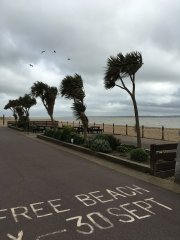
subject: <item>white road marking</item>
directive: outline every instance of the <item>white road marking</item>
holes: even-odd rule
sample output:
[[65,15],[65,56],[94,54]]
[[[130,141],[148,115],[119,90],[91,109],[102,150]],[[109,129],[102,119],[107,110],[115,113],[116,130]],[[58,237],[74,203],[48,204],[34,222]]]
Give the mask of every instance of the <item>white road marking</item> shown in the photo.
[[41,240],[39,239],[45,238],[49,236],[50,236],[62,233],[68,231],[66,229],[62,229],[64,230],[57,231],[50,233],[49,233],[42,235],[38,236],[36,240]]
[[8,237],[13,240],[22,240],[23,235],[23,231],[21,231],[18,233],[18,237],[15,237],[8,233],[7,236]]

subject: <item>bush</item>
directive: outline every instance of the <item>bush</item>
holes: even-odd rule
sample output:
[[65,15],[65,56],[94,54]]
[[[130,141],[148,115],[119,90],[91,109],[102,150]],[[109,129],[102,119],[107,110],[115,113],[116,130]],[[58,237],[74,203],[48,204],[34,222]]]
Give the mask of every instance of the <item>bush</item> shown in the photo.
[[146,151],[140,148],[138,148],[136,149],[131,150],[130,155],[131,160],[137,161],[139,162],[143,162],[147,161],[148,157],[148,154],[145,152]]
[[73,139],[73,143],[79,145],[83,144],[84,143],[84,139],[81,135],[77,134],[79,133],[71,132],[70,137],[71,135],[70,143],[72,138]]
[[74,129],[72,127],[68,126],[64,126],[62,130],[61,140],[67,142],[71,142],[71,135],[73,131],[74,133]]
[[50,137],[54,137],[54,130],[52,129],[46,129],[44,133],[44,135]]
[[97,135],[96,135],[95,139],[101,139],[105,140],[109,142],[111,148],[114,150],[120,145],[120,140],[113,136],[114,135],[106,134],[99,134]]
[[52,137],[56,139],[61,140],[63,131],[61,130],[53,130],[52,129],[53,133]]
[[90,149],[97,152],[109,153],[112,152],[112,149],[108,141],[104,139],[95,139],[91,142],[90,147]]

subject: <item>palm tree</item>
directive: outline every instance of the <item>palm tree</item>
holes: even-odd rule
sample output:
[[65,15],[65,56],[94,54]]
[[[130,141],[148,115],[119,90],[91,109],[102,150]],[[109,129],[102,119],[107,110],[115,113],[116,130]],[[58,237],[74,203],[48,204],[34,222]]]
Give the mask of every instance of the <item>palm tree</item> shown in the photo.
[[85,93],[83,87],[83,81],[80,75],[76,74],[74,76],[66,76],[62,81],[60,86],[60,90],[61,96],[63,96],[68,99],[73,99],[74,103],[73,104],[72,109],[76,118],[76,120],[81,120],[84,130],[84,139],[86,142],[87,138],[88,123],[88,119],[85,113],[86,109],[86,107],[84,103]]
[[12,112],[16,122],[17,122],[18,117],[17,108],[17,100],[9,100],[9,101],[4,107],[5,110],[10,109]]
[[42,82],[39,82],[39,81],[35,83],[34,84],[31,88],[31,92],[32,96],[37,97],[35,98],[40,97],[41,100],[43,104],[46,109],[48,114],[50,117],[52,122],[54,123],[53,113],[54,109],[55,101],[58,93],[58,89],[55,87],[51,87],[48,85]]
[[[130,96],[132,100],[133,104],[135,117],[137,137],[137,147],[141,147],[141,142],[140,129],[139,120],[138,109],[136,100],[135,95],[135,76],[136,72],[140,69],[143,64],[142,60],[142,56],[141,53],[137,52],[130,52],[125,55],[125,56],[121,53],[119,53],[116,57],[110,56],[112,57],[108,58],[106,72],[105,71],[104,84],[106,89],[110,89],[116,86],[126,91]],[[129,77],[132,85],[132,90],[129,90],[126,85],[123,79],[127,77]]]
[[27,119],[28,122],[29,120],[29,111],[32,106],[36,104],[36,99],[34,98],[29,94],[25,94],[23,97],[19,97],[18,101],[20,106],[21,106],[22,109]]

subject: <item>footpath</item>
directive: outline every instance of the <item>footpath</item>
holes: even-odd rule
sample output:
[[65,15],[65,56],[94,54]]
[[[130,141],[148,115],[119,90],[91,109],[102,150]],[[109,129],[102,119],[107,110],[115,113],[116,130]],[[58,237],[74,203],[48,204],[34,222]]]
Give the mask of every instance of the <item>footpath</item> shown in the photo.
[[[157,139],[143,138],[141,138],[142,143],[142,147],[146,149],[150,149],[150,145],[153,144],[164,144],[175,143],[177,142],[171,141],[161,140]],[[137,138],[136,137],[121,135],[116,135],[115,134],[116,138],[120,139],[120,140],[122,144],[132,145],[136,145],[137,141]]]

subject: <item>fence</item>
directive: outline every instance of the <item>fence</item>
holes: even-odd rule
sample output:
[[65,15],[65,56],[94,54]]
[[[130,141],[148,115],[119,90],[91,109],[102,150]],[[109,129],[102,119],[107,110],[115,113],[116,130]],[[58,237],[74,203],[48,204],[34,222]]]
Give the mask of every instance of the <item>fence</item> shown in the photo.
[[177,144],[176,143],[174,144],[164,144],[158,145],[154,144],[150,146],[150,161],[151,173],[156,176],[161,177],[166,177],[173,176],[175,171],[176,155],[177,148]]
[[[173,141],[178,142],[179,140],[179,135],[178,133],[180,129],[169,128],[165,128],[164,126],[157,128],[159,127],[151,127],[141,126],[140,130],[141,132],[141,137],[144,138],[156,139],[163,140]],[[136,135],[135,127],[133,126],[123,125],[107,124],[101,123],[103,124],[98,124],[94,122],[89,124],[91,126],[98,126],[104,130],[104,133],[118,135],[131,136],[135,137]],[[82,124],[79,122],[70,122],[66,121],[68,122],[59,122],[59,125],[69,125],[73,127],[74,126],[79,126]]]

